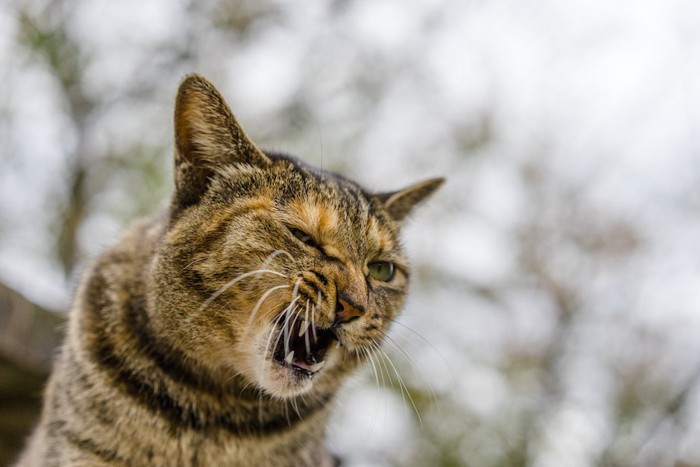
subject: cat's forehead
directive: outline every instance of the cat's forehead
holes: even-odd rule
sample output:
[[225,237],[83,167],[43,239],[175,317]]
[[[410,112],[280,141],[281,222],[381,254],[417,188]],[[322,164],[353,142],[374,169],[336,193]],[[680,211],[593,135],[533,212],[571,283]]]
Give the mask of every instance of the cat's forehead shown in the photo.
[[346,211],[348,215],[363,216],[367,214],[376,214],[372,204],[371,196],[356,183],[338,174],[318,168],[304,162],[293,156],[273,153],[269,155],[280,170],[275,180],[278,195],[285,200],[293,200],[304,199],[313,201],[331,208]]
[[277,200],[280,204],[287,221],[295,222],[323,240],[363,244],[368,248],[383,251],[396,249],[398,245],[396,228],[381,207],[379,202],[356,183],[339,175],[313,167],[289,156],[276,156],[276,163],[287,164],[286,175],[280,181],[277,192]]
[[327,246],[333,245],[351,256],[366,256],[370,251],[375,253],[395,250],[398,247],[394,231],[372,214],[368,203],[363,203],[335,187],[336,198],[325,196],[323,192],[310,190],[303,196],[297,197],[284,205],[286,221],[313,235],[317,240]]

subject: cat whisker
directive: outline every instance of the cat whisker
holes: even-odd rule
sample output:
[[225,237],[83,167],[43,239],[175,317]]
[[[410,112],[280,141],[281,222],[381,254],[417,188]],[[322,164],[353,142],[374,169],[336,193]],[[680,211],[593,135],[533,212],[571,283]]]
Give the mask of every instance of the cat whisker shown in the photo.
[[[291,312],[293,303],[287,307],[283,313],[285,317],[281,332],[279,332],[274,344],[273,349],[275,349],[279,343],[280,339],[284,336],[284,341],[287,345],[288,335],[288,323],[291,316]],[[285,346],[285,353],[284,351],[285,359],[288,352],[288,348],[289,347]]]
[[426,338],[421,334],[415,330],[403,323],[398,320],[390,318],[386,318],[392,323],[400,326],[404,329],[410,332],[419,338],[431,347],[440,358],[445,365],[449,372],[453,383],[456,379],[449,363],[442,353]]
[[[294,327],[300,315],[300,310],[298,305],[290,312],[284,326],[284,346],[285,350],[284,352],[285,358],[290,354],[289,349],[290,337],[289,329]],[[289,324],[289,320],[292,314],[295,314],[294,318],[291,324]]]
[[263,268],[267,268],[274,258],[281,254],[285,255],[292,260],[296,259],[286,250],[282,249],[277,249],[267,256],[263,263],[262,269]]
[[285,409],[286,417],[288,424],[288,426],[291,426],[291,421],[289,415],[289,403],[286,399],[285,402],[284,407]]
[[296,398],[291,400],[291,404],[296,413],[298,418],[300,419],[304,418],[301,415],[301,414],[298,407],[297,399]]
[[210,303],[217,299],[217,298],[231,287],[238,282],[246,278],[257,274],[268,273],[277,275],[286,278],[288,277],[284,274],[270,269],[260,269],[241,274],[224,285],[215,292],[197,309],[196,314],[202,311],[208,307]]
[[363,353],[369,362],[372,369],[375,380],[376,385],[379,386],[380,384],[378,375],[373,358],[372,354],[371,353],[367,348],[363,347],[359,348]]
[[295,283],[292,291],[292,295],[291,297],[292,301],[295,301],[299,288],[302,278],[300,277]]
[[[263,359],[261,363],[260,374],[262,375],[264,371],[264,367],[267,361],[266,357],[268,354],[268,349],[270,348],[270,344],[275,333],[276,327],[281,319],[285,316],[285,313],[281,313],[273,322],[268,336],[263,354]],[[279,342],[279,338],[278,336],[277,342]]]
[[[388,367],[387,369],[386,364],[382,359],[377,363],[377,367],[381,381],[381,386],[385,391],[387,387],[387,380],[389,380]],[[369,351],[372,356],[378,356],[378,352],[379,346],[375,343],[371,343],[369,349]],[[388,372],[385,377],[385,371]],[[381,364],[378,363],[383,363],[383,367]]]
[[[309,299],[306,300],[305,313],[304,324],[302,324],[308,328],[309,318]],[[306,355],[311,354],[309,333],[305,331],[304,335],[305,337],[305,346],[307,353],[308,354]]]
[[[281,313],[273,320],[266,343],[263,353],[263,358],[260,366],[259,375],[262,375],[264,372],[265,366],[268,362],[267,357],[271,342],[275,333],[276,328],[282,318],[285,317],[285,312]],[[258,418],[262,424],[263,418],[263,391],[259,391]]]
[[[224,381],[224,386],[228,385],[235,377],[241,375],[242,373],[233,369],[229,369],[231,375]],[[247,385],[243,388],[247,387]]]
[[269,289],[263,294],[254,307],[248,320],[248,326],[252,322],[258,311],[260,307],[266,298],[275,291],[281,289],[290,287],[287,285],[279,285]]
[[182,271],[190,267],[196,263],[206,260],[206,257],[202,257],[194,260],[189,263],[182,268]]
[[292,313],[288,313],[287,318],[283,327],[284,339],[284,354],[286,358],[289,353],[289,319],[296,308],[292,309],[293,306],[299,297],[297,295],[299,285],[301,281],[300,277],[295,283],[292,293],[292,297],[291,302],[287,309]]
[[249,381],[240,389],[239,393],[239,397],[242,396],[243,392],[248,388],[254,385],[253,384],[253,383]]
[[[380,403],[379,398],[379,394],[376,395],[375,402],[375,408],[373,411],[373,416],[372,420],[370,424],[370,429],[368,430],[367,439],[370,439],[373,431],[378,420]],[[359,349],[365,357],[370,363],[374,377],[376,385],[379,386],[379,380],[376,368],[370,351],[366,347],[362,346]]]
[[[264,375],[265,366],[268,362],[267,357],[271,342],[275,333],[276,328],[280,321],[285,315],[285,313],[281,313],[273,322],[267,339],[263,354],[263,358],[260,365],[259,375]],[[264,393],[260,392],[259,399],[259,420],[262,421],[262,402],[263,394]],[[278,337],[275,346],[279,340],[279,335]]]
[[[267,355],[269,345],[269,341],[276,331],[276,327],[279,323],[280,319],[284,318],[283,330],[279,332],[275,341],[273,348],[276,348],[280,341],[283,335],[288,332],[286,331],[289,320],[293,311],[292,309],[297,298],[287,306],[274,322],[270,332],[270,337],[266,346],[265,351],[263,355]],[[288,347],[285,353],[285,357],[288,353]]]
[[[317,334],[315,322],[315,306],[312,305],[312,330],[314,337],[314,339],[317,339]],[[320,291],[319,290],[317,297],[317,303],[320,308],[322,301],[322,300]]]
[[428,379],[425,375],[420,366],[400,344],[394,339],[382,330],[379,331],[395,349],[404,355],[408,360],[410,365],[423,381],[428,388],[431,394],[433,400],[439,407],[439,400],[435,393],[432,385]]
[[419,422],[421,429],[423,426],[422,419],[415,403],[412,397],[408,388],[393,362],[386,352],[378,346],[376,348],[380,353],[379,355],[384,357],[391,367],[392,367],[393,371],[397,378],[401,392],[407,396],[415,412]]
[[284,323],[282,327],[284,334],[284,352],[285,358],[289,353],[289,321],[291,314],[294,310],[292,308],[298,299],[297,293],[299,290],[299,283],[301,282],[301,278],[299,278],[294,285],[294,289],[292,289],[292,301],[284,312],[287,312],[287,318]]
[[[279,249],[274,251],[266,257],[259,269],[264,270],[269,268],[269,266],[275,258],[281,254],[288,256],[292,261],[295,258],[287,251],[283,249]],[[252,284],[256,284],[260,279],[260,275],[257,275],[254,280]]]

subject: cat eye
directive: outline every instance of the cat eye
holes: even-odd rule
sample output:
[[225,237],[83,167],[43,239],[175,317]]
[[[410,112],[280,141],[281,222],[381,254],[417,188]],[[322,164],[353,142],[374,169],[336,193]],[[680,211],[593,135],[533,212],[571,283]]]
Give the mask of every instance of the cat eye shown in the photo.
[[395,274],[395,266],[393,263],[381,261],[368,264],[369,274],[371,278],[384,282],[388,282],[392,280]]
[[310,246],[315,247],[319,247],[315,241],[312,236],[302,231],[302,230],[290,227],[289,229],[294,236],[303,243]]

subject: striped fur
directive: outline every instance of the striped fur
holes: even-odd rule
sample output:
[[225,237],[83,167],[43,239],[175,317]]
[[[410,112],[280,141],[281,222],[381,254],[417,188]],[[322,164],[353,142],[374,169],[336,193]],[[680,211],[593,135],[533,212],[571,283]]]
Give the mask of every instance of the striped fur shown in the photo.
[[[345,178],[316,169],[288,156],[263,152],[248,138],[213,85],[195,74],[181,83],[175,110],[175,191],[168,215],[135,222],[119,241],[88,268],[76,294],[66,336],[47,388],[42,418],[18,464],[22,466],[93,466],[97,465],[160,466],[258,465],[295,466],[333,465],[324,443],[326,423],[337,389],[352,371],[365,360],[402,307],[408,283],[409,268],[398,239],[400,224],[408,212],[441,185],[441,179],[429,180],[393,193],[372,194]],[[389,277],[371,271],[378,261],[395,272]],[[311,323],[303,337],[287,336],[292,331],[301,333],[302,320]],[[294,347],[306,357],[280,359]]]

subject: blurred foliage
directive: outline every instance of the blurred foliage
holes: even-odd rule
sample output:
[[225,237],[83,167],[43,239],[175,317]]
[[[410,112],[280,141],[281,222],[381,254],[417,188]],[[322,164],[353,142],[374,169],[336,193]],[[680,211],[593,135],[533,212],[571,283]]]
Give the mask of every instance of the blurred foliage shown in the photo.
[[[387,387],[405,411],[389,409],[387,428],[379,426],[377,440],[358,441],[348,421],[331,433],[331,443],[350,465],[511,466],[699,466],[697,400],[700,336],[692,316],[697,307],[697,263],[697,206],[686,200],[699,199],[695,151],[658,150],[646,139],[663,121],[633,129],[635,143],[674,161],[673,187],[657,195],[655,181],[666,169],[642,176],[638,166],[615,161],[599,123],[616,108],[589,108],[590,101],[611,101],[631,86],[589,91],[597,75],[582,73],[570,56],[587,66],[594,57],[616,57],[603,40],[590,41],[592,29],[576,30],[598,20],[551,3],[540,16],[507,2],[414,2],[351,0],[309,3],[304,10],[280,0],[147,2],[94,0],[10,1],[0,9],[1,39],[0,141],[4,195],[0,201],[0,280],[22,291],[2,288],[13,299],[1,302],[0,323],[24,309],[47,335],[36,354],[45,362],[54,346],[56,318],[36,310],[65,306],[79,266],[112,241],[128,220],[163,209],[172,186],[170,170],[172,98],[179,79],[188,72],[201,72],[216,82],[251,135],[267,148],[292,152],[317,165],[355,177],[372,189],[389,189],[431,174],[449,175],[448,186],[407,230],[407,243],[415,254],[416,284],[406,316],[362,387]],[[36,395],[45,368],[21,357],[34,341],[18,339],[0,363],[0,463],[9,458],[36,411]],[[636,12],[624,11],[618,24],[600,11],[605,27],[622,36]],[[591,123],[573,116],[572,102],[589,111]],[[633,104],[632,123],[665,112],[641,112]],[[629,153],[627,160],[654,160],[648,153]],[[625,59],[639,57],[611,39]],[[624,72],[604,61],[602,70]],[[351,416],[340,408],[337,419],[345,421]],[[551,18],[572,18],[564,26]],[[662,94],[658,102],[676,102]],[[622,148],[636,146],[623,138]]]

